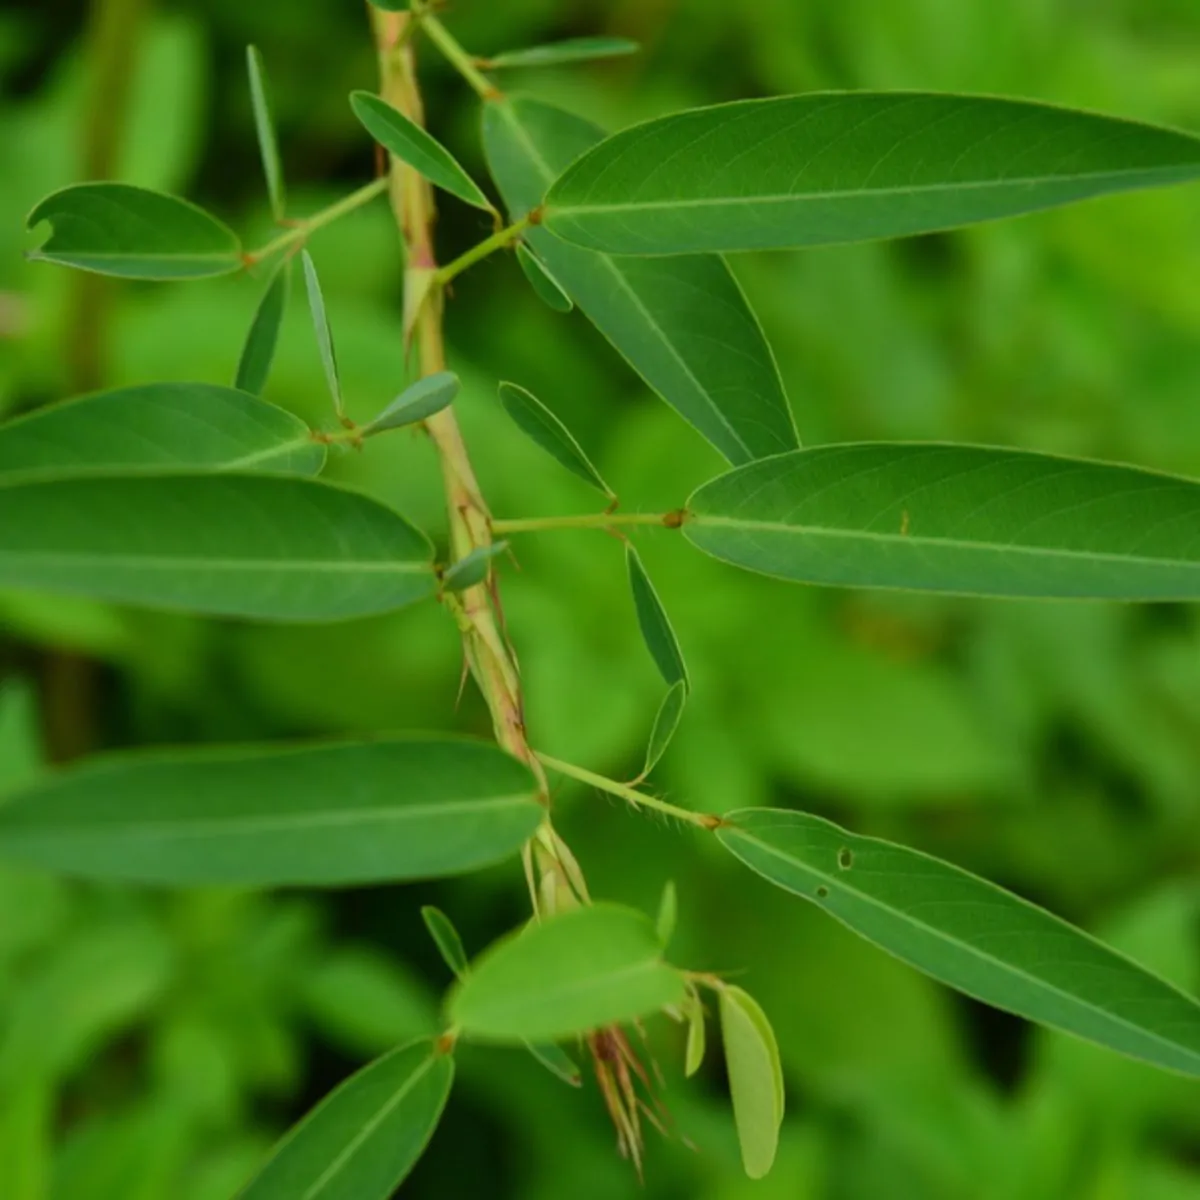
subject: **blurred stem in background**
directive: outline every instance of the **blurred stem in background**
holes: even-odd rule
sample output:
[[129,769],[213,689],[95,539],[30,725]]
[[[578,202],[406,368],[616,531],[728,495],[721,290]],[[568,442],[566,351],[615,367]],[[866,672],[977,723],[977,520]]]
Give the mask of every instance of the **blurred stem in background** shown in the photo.
[[[109,180],[116,172],[128,116],[131,82],[150,0],[92,0],[86,29],[84,51],[86,79],[79,176],[86,180]],[[51,761],[67,761],[89,752],[97,742],[95,726],[98,681],[96,663],[69,648],[47,651],[42,667],[42,713],[46,748]],[[75,395],[98,390],[105,382],[104,350],[108,346],[113,282],[97,275],[81,272],[71,275],[64,331],[67,394]]]

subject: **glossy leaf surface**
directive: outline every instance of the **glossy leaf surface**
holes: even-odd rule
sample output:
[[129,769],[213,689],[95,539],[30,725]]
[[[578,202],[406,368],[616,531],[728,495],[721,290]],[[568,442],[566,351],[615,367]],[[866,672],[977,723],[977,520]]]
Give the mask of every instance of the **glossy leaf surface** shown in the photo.
[[571,166],[549,191],[543,224],[552,233],[589,249],[618,254],[667,254],[797,247],[928,233],[1044,209],[1110,193],[1200,179],[1200,139],[1175,131],[1079,111],[1023,101],[954,94],[850,92],[750,100],[687,111],[637,125],[610,138]]
[[[797,447],[798,439],[774,359],[758,322],[728,267],[720,258],[705,256],[652,261],[599,255],[568,245],[539,227],[525,234],[530,246],[576,304],[649,384],[731,462],[740,463]],[[604,132],[591,123],[540,101],[520,97],[486,104],[484,112],[484,144],[490,168],[512,217],[522,216],[541,203],[548,185],[579,155],[601,140]]]
[[456,989],[450,1001],[450,1018],[470,1036],[500,1041],[544,1041],[580,1034],[604,1025],[634,1019],[683,1000],[685,989],[682,975],[662,961],[662,949],[652,922],[635,910],[603,904],[579,908],[531,925],[495,944],[472,965],[471,973]]
[[936,979],[982,1001],[1168,1069],[1200,1077],[1200,1003],[1055,916],[986,881],[922,853],[877,839],[853,835],[824,819],[793,811],[749,808],[728,814],[717,837],[735,856],[770,882],[816,903],[860,935]]
[[558,417],[529,391],[515,384],[502,382],[499,387],[499,397],[504,410],[524,433],[566,469],[610,499],[615,496],[576,439]]
[[121,183],[89,183],[67,187],[44,198],[30,213],[26,226],[32,228],[44,220],[51,224],[51,235],[31,257],[106,275],[153,280],[168,280],[210,277],[234,272],[242,268],[240,240],[227,226],[194,204],[176,197]]
[[626,56],[637,52],[640,48],[638,43],[627,38],[598,36],[572,38],[553,43],[505,52],[485,60],[482,65],[487,69],[526,68]]
[[437,877],[465,872],[513,855],[541,820],[534,779],[524,766],[493,744],[461,738],[409,738],[301,747],[253,747],[109,757],[59,773],[17,794],[0,810],[0,858],[94,879],[119,879],[171,885],[234,884],[251,886],[340,885]]
[[124,473],[196,468],[241,469],[288,474],[316,474],[324,464],[325,448],[314,442],[306,425],[292,414],[243,391],[203,383],[156,383],[95,393],[37,409],[0,426],[0,481],[10,482],[117,471]]
[[450,152],[426,131],[377,95],[362,90],[351,94],[350,103],[356,117],[370,135],[390,152],[436,186],[454,195],[473,206],[491,212],[493,207],[488,199]]
[[313,481],[262,475],[188,474],[54,480],[0,487],[0,586],[29,588],[198,613],[291,621],[337,620],[393,610],[433,593],[432,549],[426,538],[400,515],[361,494]]
[[238,364],[234,386],[259,395],[265,387],[275,355],[279,334],[286,308],[291,278],[290,263],[285,260],[279,264],[271,276],[254,315]]
[[364,436],[374,434],[420,422],[449,406],[458,395],[461,385],[457,375],[448,371],[441,371],[421,378],[409,386],[363,429]]
[[246,50],[249,85],[257,140],[273,216],[278,221],[284,218],[286,206],[284,181],[276,134],[266,87],[265,68],[261,54],[257,47],[250,45]]
[[744,1168],[751,1179],[763,1178],[770,1170],[776,1155],[785,1102],[781,1063],[774,1034],[762,1009],[750,995],[740,988],[725,985],[719,992],[719,1009],[728,1078]]
[[630,542],[626,548],[627,568],[639,626],[648,649],[668,687],[682,683],[686,690],[690,685],[686,665],[675,633],[665,609],[645,569],[639,554]]
[[685,537],[712,556],[764,574],[801,582],[1006,596],[1159,600],[1200,598],[1200,483],[1133,468],[1010,450],[940,444],[863,444],[822,447],[782,456],[733,471],[701,487],[689,500]]
[[386,1200],[409,1173],[433,1135],[450,1091],[454,1074],[453,1059],[437,1052],[433,1042],[421,1041],[398,1048],[359,1071],[334,1090],[280,1142],[268,1163],[237,1199],[244,1200]]

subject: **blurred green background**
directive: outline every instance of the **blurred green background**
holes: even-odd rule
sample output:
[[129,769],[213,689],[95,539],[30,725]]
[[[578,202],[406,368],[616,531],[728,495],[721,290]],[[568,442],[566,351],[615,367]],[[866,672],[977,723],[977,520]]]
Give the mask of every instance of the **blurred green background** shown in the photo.
[[[1191,607],[991,603],[799,589],[743,575],[700,557],[666,532],[638,540],[691,660],[696,694],[657,783],[688,806],[797,805],[952,858],[1080,922],[1191,990],[1200,983],[1200,621]],[[680,890],[676,961],[731,973],[761,999],[780,1036],[791,1100],[779,1164],[764,1184],[742,1181],[718,1056],[685,1085],[679,1032],[657,1021],[652,1035],[679,1130],[699,1148],[651,1139],[645,1189],[619,1159],[595,1088],[572,1094],[522,1054],[467,1049],[446,1119],[406,1196],[847,1200],[1181,1200],[1200,1196],[1200,1090],[950,995],[748,874],[702,839],[564,788],[559,818],[597,893],[652,909],[668,876]],[[516,863],[463,881],[323,894],[166,893],[76,885],[0,871],[0,1196],[5,1200],[227,1200],[288,1123],[366,1058],[433,1024],[445,974],[419,923],[420,903],[443,906],[474,950],[524,917],[526,901]],[[968,233],[735,262],[776,350],[804,439],[968,439],[1095,456],[1200,475],[1200,203],[1196,189],[1103,202]],[[1019,94],[1200,129],[1200,13],[1194,0],[534,0],[460,0],[444,19],[479,54],[562,36],[607,32],[641,39],[643,56],[507,82],[616,127],[684,105],[819,88],[923,88]],[[453,627],[436,605],[338,628],[295,629],[200,621],[0,592],[0,787],[12,787],[51,760],[108,746],[329,735],[409,727],[487,730],[471,689],[456,705],[461,659]],[[93,383],[230,379],[260,285],[253,280],[97,289],[58,269],[24,263],[24,215],[42,194],[82,177],[99,113],[88,98],[89,10],[77,0],[5,0],[0,22],[0,413],[14,413]],[[260,240],[268,226],[242,62],[247,41],[265,52],[295,213],[312,211],[371,176],[374,157],[345,100],[375,78],[363,7],[353,1],[145,0],[128,42],[131,115],[111,154],[116,177],[193,196]],[[459,408],[492,508],[504,517],[590,510],[589,494],[509,428],[494,398],[499,377],[528,385],[568,421],[630,508],[672,507],[721,466],[716,454],[647,391],[585,322],[541,308],[507,256],[461,278],[449,318],[452,364],[466,383]],[[661,689],[637,635],[618,543],[597,533],[525,537],[502,580],[537,746],[622,779],[636,772]],[[367,418],[401,388],[398,235],[380,203],[315,237],[352,416]],[[427,444],[403,433],[336,460],[331,473],[395,504],[434,533],[444,529],[435,464]],[[267,396],[318,423],[330,421],[316,347],[297,293]],[[425,55],[431,127],[482,178],[475,101],[432,55]],[[486,233],[486,217],[447,200],[438,236],[444,261]]]

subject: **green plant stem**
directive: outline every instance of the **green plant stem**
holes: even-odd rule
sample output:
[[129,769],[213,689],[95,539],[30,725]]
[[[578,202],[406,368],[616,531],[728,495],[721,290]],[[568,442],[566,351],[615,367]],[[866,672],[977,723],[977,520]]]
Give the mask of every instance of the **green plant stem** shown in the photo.
[[566,529],[599,529],[604,530],[624,526],[655,526],[674,528],[682,523],[677,513],[654,514],[630,513],[601,513],[567,516],[543,517],[511,519],[497,519],[492,522],[493,533],[501,534],[548,531]]
[[444,286],[464,271],[493,253],[516,242],[531,223],[528,217],[498,231],[437,271],[434,276],[434,283],[438,286]]
[[477,68],[473,59],[441,23],[438,19],[422,7],[413,5],[421,27],[441,53],[480,97],[485,100],[497,99],[502,93]]
[[719,828],[723,823],[720,817],[684,809],[593,772],[537,752],[537,757],[545,767],[597,788],[624,800],[634,808],[648,808],[709,831]]
[[374,198],[385,193],[389,186],[388,178],[383,176],[362,187],[325,209],[309,217],[296,222],[292,227],[262,247],[246,255],[247,263],[254,264],[307,239],[312,233],[370,202]]

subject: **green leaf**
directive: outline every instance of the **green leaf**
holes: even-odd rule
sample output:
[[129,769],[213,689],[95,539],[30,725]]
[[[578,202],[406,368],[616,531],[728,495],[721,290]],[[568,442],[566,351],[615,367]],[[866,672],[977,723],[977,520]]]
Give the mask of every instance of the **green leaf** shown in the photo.
[[770,1170],[775,1158],[785,1102],[781,1062],[774,1034],[762,1009],[748,993],[737,987],[723,986],[719,992],[719,1009],[727,1069],[736,1125],[745,1171],[753,1179],[763,1178]]
[[642,775],[643,779],[650,774],[661,759],[677,731],[682,718],[688,694],[688,685],[683,679],[673,684],[663,699],[658,710],[649,740]]
[[325,449],[314,441],[305,423],[290,413],[239,390],[201,383],[157,383],[94,393],[37,409],[0,426],[0,482],[11,483],[87,474],[209,468],[215,470],[244,469],[283,474],[317,474],[325,462]]
[[429,541],[400,515],[364,495],[319,482],[266,475],[188,474],[54,480],[0,487],[0,587],[21,587],[189,612],[288,621],[329,621],[390,611],[434,593],[436,584]]
[[393,155],[435,185],[473,206],[488,212],[494,212],[493,205],[450,152],[426,131],[377,95],[364,91],[354,91],[350,97],[350,103],[356,117],[370,135]]
[[690,689],[690,680],[678,641],[667,614],[636,550],[631,543],[627,543],[626,551],[627,565],[637,618],[645,643],[663,678],[670,688],[680,682]]
[[493,558],[508,552],[508,541],[500,541],[476,548],[446,570],[442,577],[443,590],[449,592],[460,592],[483,583],[487,579]]
[[406,737],[378,741],[295,747],[241,747],[103,758],[54,775],[13,795],[0,809],[0,857],[93,879],[120,879],[162,884],[339,885],[438,877],[467,872],[514,854],[535,830],[542,814],[532,773],[495,745],[467,739]]
[[685,1007],[688,1021],[685,1055],[685,1076],[690,1078],[699,1070],[703,1063],[706,1050],[706,1039],[705,1016],[703,1005],[698,995],[693,994]]
[[664,948],[669,944],[677,923],[678,908],[677,891],[673,880],[668,880],[663,889],[655,922],[655,929],[660,943]]
[[809,246],[927,233],[1054,207],[1104,194],[1185,182],[1200,177],[1200,139],[1163,128],[1026,101],[948,94],[854,92],[750,100],[691,110],[634,126],[607,140],[574,163],[547,193],[544,228],[570,242],[607,253],[651,255]]
[[584,907],[533,924],[491,946],[473,966],[470,974],[454,989],[449,1002],[450,1019],[469,1036],[499,1041],[544,1041],[580,1034],[601,1026],[634,1019],[681,1002],[686,992],[682,975],[661,960],[661,947],[652,922],[635,910],[604,904]]
[[578,1065],[562,1048],[550,1041],[540,1043],[526,1043],[527,1048],[536,1061],[569,1086],[578,1088],[582,1086],[582,1073]]
[[575,303],[541,261],[523,244],[518,244],[516,252],[518,262],[527,280],[539,298],[552,310],[563,313],[572,312]]
[[27,229],[47,220],[52,225],[51,237],[29,257],[106,275],[153,280],[193,279],[227,274],[242,269],[241,244],[230,228],[197,206],[179,198],[120,183],[88,183],[67,187],[43,199],[27,217]]
[[282,221],[286,211],[285,188],[276,135],[266,88],[265,69],[261,53],[254,45],[248,45],[246,49],[249,84],[256,134],[272,211],[275,221]]
[[285,259],[274,270],[257,308],[240,357],[235,378],[235,387],[259,395],[265,387],[274,358],[280,329],[286,308],[291,278],[290,260]]
[[[735,278],[721,259],[709,256],[655,260],[615,259],[568,245],[541,228],[531,228],[524,237],[563,289],[649,384],[729,460],[736,464],[797,447],[796,431],[771,350]],[[549,185],[575,158],[601,140],[604,132],[589,122],[530,98],[491,101],[484,106],[484,144],[489,166],[511,214],[519,218],[540,204]]]
[[250,1183],[237,1200],[387,1200],[419,1159],[438,1124],[453,1082],[454,1062],[430,1041],[420,1041],[399,1048],[367,1066],[341,1084],[287,1134],[261,1172]]
[[322,290],[315,264],[306,248],[301,253],[308,300],[323,369],[336,414],[339,419],[344,419],[344,404],[332,335]]
[[503,381],[499,386],[499,397],[504,410],[525,434],[569,471],[612,500],[615,496],[575,438],[557,416],[530,392],[516,384]]
[[422,918],[444,961],[455,976],[460,979],[464,977],[468,969],[468,959],[458,932],[448,917],[440,910],[432,906],[423,906],[421,910]]
[[770,882],[816,903],[861,936],[936,979],[982,1001],[1165,1068],[1200,1077],[1200,1003],[1060,919],[986,881],[922,853],[881,840],[853,835],[826,820],[794,811],[749,808],[728,814],[717,836],[736,857]]
[[457,396],[461,385],[457,375],[449,371],[442,371],[421,378],[407,388],[361,431],[367,436],[420,422],[449,406]]
[[1159,600],[1200,598],[1200,544],[1194,532],[1200,513],[1200,483],[1139,469],[1009,450],[940,444],[863,444],[824,447],[785,455],[731,472],[701,487],[689,500],[685,536],[696,546],[719,559],[777,578],[813,583],[1006,596]]
[[546,66],[624,56],[636,53],[640,50],[639,44],[629,39],[617,37],[578,37],[538,46],[505,52],[482,61],[480,65],[489,70]]

